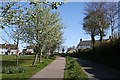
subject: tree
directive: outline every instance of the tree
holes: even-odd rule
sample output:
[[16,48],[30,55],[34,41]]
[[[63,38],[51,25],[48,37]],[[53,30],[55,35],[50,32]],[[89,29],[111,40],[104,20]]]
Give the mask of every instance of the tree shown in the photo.
[[100,42],[102,42],[103,38],[105,35],[105,28],[106,30],[109,26],[109,22],[106,17],[105,13],[106,11],[106,6],[105,8],[106,3],[104,2],[99,2],[95,3],[88,3],[86,8],[85,9],[86,13],[84,14],[89,15],[94,19],[94,22],[95,20],[98,26],[100,38]]
[[[45,46],[47,50],[48,48],[48,52],[47,52],[49,55],[53,53],[50,52],[53,52],[56,48],[57,46],[58,48],[59,44],[60,46],[63,40],[62,38],[62,34],[61,30],[63,29],[63,25],[59,23],[60,21],[56,21],[56,23],[54,23],[54,25],[48,28],[52,28],[51,29],[48,34],[47,39],[45,41],[46,46]],[[57,20],[56,17],[57,19],[59,15],[54,15],[53,21],[56,19]]]
[[[9,30],[10,28],[9,32],[7,31],[5,31],[8,36],[9,37],[17,44],[17,48],[16,59],[16,64],[18,68],[18,54],[19,56],[18,51],[19,51],[18,48],[19,43],[21,39],[22,35],[21,35],[23,27],[22,27],[24,22],[23,19],[23,10],[20,5],[18,5],[14,3],[7,3],[5,4],[1,7],[2,11],[2,15],[1,16],[2,20],[2,24],[1,24],[3,31],[4,29],[4,27],[8,26]],[[14,9],[13,6],[17,8],[18,9]]]
[[[58,6],[63,4],[63,2],[54,2],[50,3],[52,2],[42,1],[36,1],[38,2],[33,2],[22,4],[24,5],[19,5],[19,3],[17,4],[16,2],[6,3],[1,3],[2,5],[2,7],[0,7],[0,12],[1,10],[2,14],[0,17],[0,24],[1,22],[0,28],[2,28],[2,29],[7,26],[10,28],[13,28],[11,29],[13,34],[12,33],[12,37],[10,36],[13,40],[14,38],[17,43],[17,47],[21,38],[23,42],[26,42],[33,43],[35,44],[34,48],[37,48],[37,50],[34,50],[37,52],[36,56],[37,58],[38,53],[41,52],[41,56],[42,56],[42,52],[44,43],[41,42],[44,42],[45,36],[46,35],[47,35],[45,31],[43,31],[47,28],[42,26],[46,26],[43,23],[45,21],[42,21],[44,17],[41,17],[43,16],[41,15],[48,16],[44,14],[41,8],[39,10],[39,8],[38,4],[42,4],[43,5],[48,6],[53,9],[57,9]],[[17,66],[18,64],[18,55],[16,55],[16,56]],[[33,11],[31,10],[29,6],[26,5],[31,5],[33,10]],[[42,25],[41,23],[39,19],[41,19],[42,23]],[[41,26],[39,30],[39,27],[35,27],[37,26]],[[41,50],[40,48],[41,51],[38,50],[40,46]],[[34,62],[35,64],[36,62],[36,57]],[[41,34],[39,37],[38,34]],[[6,32],[9,34],[11,33]],[[36,45],[35,43],[37,42],[37,43]],[[15,6],[16,3],[16,8]],[[34,11],[39,11],[37,12]],[[43,10],[45,10],[44,8]],[[42,15],[41,14],[42,11]],[[28,40],[27,38],[28,36]],[[33,32],[35,33],[32,33]]]
[[106,17],[110,23],[111,31],[111,35],[113,39],[113,35],[114,29],[115,29],[118,27],[114,25],[116,24],[118,17],[118,11],[119,13],[118,8],[118,3],[116,2],[109,2],[107,3],[106,4]]
[[90,34],[92,43],[92,46],[94,46],[95,40],[95,36],[99,34],[98,30],[98,26],[99,26],[94,18],[89,14],[90,15],[88,15],[84,18],[83,27],[84,31],[85,30],[87,34]]
[[[42,4],[36,3],[38,4],[34,5],[27,9],[27,13],[25,14],[27,14],[26,19],[27,23],[26,21],[26,28],[24,34],[23,34],[25,38],[24,39],[28,42],[33,44],[34,46],[35,44],[35,52],[36,52],[33,64],[34,67],[37,61],[38,54],[40,53],[40,62],[42,62],[42,53],[45,47],[49,47],[49,50],[52,46],[53,48],[53,45],[57,44],[56,42],[58,38],[59,40],[59,34],[56,33],[59,33],[61,31],[62,27],[61,23],[60,22],[59,16],[57,15],[58,13],[51,12],[51,8],[50,8],[47,6]],[[28,17],[29,15],[29,19]]]
[[[0,28],[3,29],[7,23],[8,23],[4,21],[3,16],[10,14],[11,16],[8,18],[10,22],[11,19],[15,17],[11,13],[15,13],[17,9],[24,7],[23,8],[29,4],[29,5],[37,5],[37,3],[41,3],[42,4],[43,3],[44,5],[50,6],[52,9],[57,9],[58,8],[58,6],[60,6],[66,2],[66,0],[63,0],[63,2],[50,2],[48,0],[36,0],[36,1],[30,1],[29,3],[26,3],[22,5],[19,5],[19,3],[17,4],[17,2],[2,2],[0,3],[0,13],[1,15],[0,15]],[[12,12],[10,12],[9,10],[14,9]],[[14,6],[14,4],[17,4],[17,7]],[[4,5],[5,5],[5,6]],[[16,9],[16,10],[15,9]]]

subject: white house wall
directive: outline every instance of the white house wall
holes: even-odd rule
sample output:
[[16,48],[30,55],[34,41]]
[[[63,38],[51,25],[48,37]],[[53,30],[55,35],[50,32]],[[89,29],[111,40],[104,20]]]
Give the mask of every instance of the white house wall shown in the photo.
[[[7,51],[7,49],[0,49],[0,54],[5,54]],[[8,52],[9,55],[14,54],[18,53],[17,52],[17,50],[11,50],[9,54]]]
[[31,51],[29,52],[34,53],[33,49],[27,49],[27,51]]
[[79,46],[78,49],[82,49],[91,48],[91,46]]
[[16,54],[17,52],[17,50],[11,50],[10,54]]
[[4,53],[8,50],[4,49],[0,49],[0,54],[6,54]]

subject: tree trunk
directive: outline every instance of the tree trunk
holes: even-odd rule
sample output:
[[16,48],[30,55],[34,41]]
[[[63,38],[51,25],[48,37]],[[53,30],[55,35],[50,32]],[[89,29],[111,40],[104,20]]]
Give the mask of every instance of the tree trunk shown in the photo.
[[95,41],[94,34],[95,33],[91,34],[92,46],[93,47],[94,47]]
[[[18,57],[19,53],[18,55],[19,50],[18,50],[19,38],[17,38],[17,48],[16,59],[16,64],[17,68],[19,64],[18,59],[19,61]],[[19,34],[18,35],[19,37]]]
[[111,37],[113,40],[113,36],[114,28],[114,16],[111,20]]
[[40,54],[40,64],[42,61],[42,49],[41,47]]
[[102,43],[103,39],[103,35],[101,33],[100,35],[100,43]]
[[18,52],[17,50],[16,59],[16,64],[17,68],[19,63],[18,62]]
[[51,50],[49,48],[48,55],[51,55]]
[[104,33],[102,28],[101,27],[99,28],[100,32],[100,41],[99,39],[100,43],[102,43],[103,39],[103,37]]
[[47,60],[48,58],[48,57],[50,54],[50,49],[48,49],[46,57]]
[[34,59],[33,65],[31,66],[35,66],[37,61],[38,56],[38,52],[36,52]]
[[[40,57],[39,58],[39,64],[40,62]],[[40,54],[38,55],[40,56]]]

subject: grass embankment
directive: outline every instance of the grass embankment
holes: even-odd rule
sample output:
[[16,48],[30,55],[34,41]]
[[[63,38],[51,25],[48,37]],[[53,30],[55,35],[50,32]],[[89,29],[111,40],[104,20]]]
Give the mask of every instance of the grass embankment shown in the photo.
[[66,63],[64,75],[65,80],[68,80],[66,79],[70,80],[69,79],[73,80],[71,79],[76,80],[89,80],[87,79],[88,77],[87,76],[83,71],[81,67],[78,63],[76,59],[73,59],[69,57],[66,57]]
[[[40,70],[42,69],[54,60],[54,58],[49,58],[47,59],[43,58],[43,62],[41,63],[37,62],[36,66],[34,68],[32,65],[34,57],[34,55],[20,55],[19,58],[19,65],[20,67],[24,67],[25,71],[24,73],[19,73],[11,74],[3,73],[2,76],[2,80],[14,80],[12,79],[21,80],[26,80],[30,77],[36,73]],[[16,67],[16,59],[15,61],[16,57],[15,55],[3,55],[2,58],[2,67]]]

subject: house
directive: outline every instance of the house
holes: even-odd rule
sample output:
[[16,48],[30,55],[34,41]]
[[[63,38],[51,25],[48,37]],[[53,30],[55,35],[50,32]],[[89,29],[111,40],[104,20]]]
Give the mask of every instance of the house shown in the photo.
[[33,53],[34,53],[33,46],[29,45],[31,46],[27,46],[27,51]]
[[34,53],[33,47],[30,45],[31,46],[27,46],[25,50],[24,48],[22,52],[24,54]]
[[91,41],[92,40],[88,40],[82,41],[82,39],[80,39],[80,41],[78,45],[77,44],[77,49],[82,49],[87,48],[91,48],[91,44],[92,46]]
[[[84,42],[81,38],[80,41],[78,45],[77,46],[77,50],[80,49],[91,48],[92,47],[92,43],[91,40],[84,40]],[[111,36],[109,36],[109,39],[104,39],[103,41],[109,42],[111,40]],[[99,40],[94,41],[97,43],[100,43]]]
[[4,54],[9,55],[18,53],[17,52],[17,48],[18,50],[17,44],[10,44],[6,43],[4,44],[0,44],[0,54]]
[[76,52],[76,51],[75,47],[71,47],[67,49],[66,53],[72,53]]

